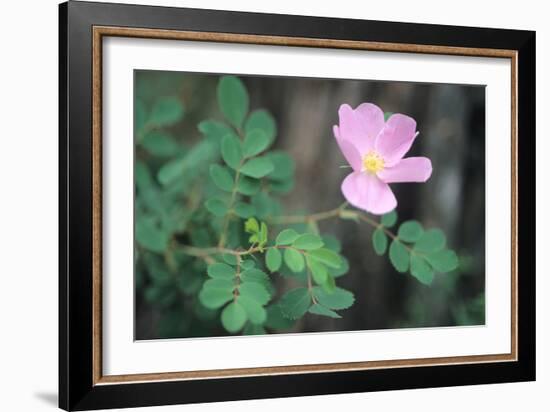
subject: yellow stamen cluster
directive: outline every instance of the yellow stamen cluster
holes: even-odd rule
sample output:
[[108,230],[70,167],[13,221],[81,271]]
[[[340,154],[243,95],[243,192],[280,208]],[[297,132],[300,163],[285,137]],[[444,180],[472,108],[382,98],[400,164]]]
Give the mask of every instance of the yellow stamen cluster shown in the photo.
[[380,171],[384,168],[384,161],[382,157],[375,152],[370,152],[364,156],[362,160],[363,166],[363,170],[368,172],[374,174]]

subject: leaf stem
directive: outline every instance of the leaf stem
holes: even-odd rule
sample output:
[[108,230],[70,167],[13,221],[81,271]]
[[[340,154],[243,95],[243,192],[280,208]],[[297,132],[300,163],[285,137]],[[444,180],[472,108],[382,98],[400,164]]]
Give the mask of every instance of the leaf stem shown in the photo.
[[228,213],[225,215],[223,223],[219,241],[218,243],[218,247],[224,247],[226,241],[228,225],[229,225],[230,218],[236,197],[238,184],[240,175],[240,169],[242,165],[242,160],[241,164],[236,171],[233,188],[232,187],[231,198],[228,207]]

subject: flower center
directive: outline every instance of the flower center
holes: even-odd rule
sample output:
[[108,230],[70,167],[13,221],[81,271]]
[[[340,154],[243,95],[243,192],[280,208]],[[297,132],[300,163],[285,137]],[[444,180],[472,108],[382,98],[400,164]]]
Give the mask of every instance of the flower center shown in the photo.
[[363,157],[362,161],[363,163],[363,170],[368,172],[374,174],[380,171],[384,168],[384,161],[382,157],[375,152],[371,151]]

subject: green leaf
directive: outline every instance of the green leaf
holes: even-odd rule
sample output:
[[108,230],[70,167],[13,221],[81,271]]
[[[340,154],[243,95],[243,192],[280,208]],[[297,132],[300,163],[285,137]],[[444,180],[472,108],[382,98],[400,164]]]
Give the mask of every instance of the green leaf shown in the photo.
[[244,175],[254,178],[261,178],[265,176],[270,173],[273,169],[273,165],[270,159],[266,157],[257,157],[249,160],[243,165],[240,171]]
[[235,213],[240,217],[243,218],[248,218],[255,214],[255,208],[253,205],[242,202],[237,202],[234,208]]
[[242,305],[237,302],[233,302],[228,305],[225,308],[222,312],[221,317],[222,324],[227,331],[231,333],[235,333],[242,329],[247,320],[247,314],[245,310]]
[[416,278],[422,283],[426,285],[430,285],[433,280],[434,274],[432,269],[425,259],[413,253],[410,257],[410,264],[411,274]]
[[335,252],[329,249],[324,248],[313,250],[308,252],[308,255],[312,258],[322,263],[331,268],[338,269],[342,264],[342,258]]
[[354,295],[350,292],[341,288],[337,288],[331,293],[326,292],[323,288],[317,286],[313,288],[313,293],[315,297],[320,304],[329,308],[337,310],[346,309],[352,306],[355,301]]
[[157,176],[158,181],[164,185],[166,185],[174,181],[182,176],[185,169],[185,158],[178,158],[164,164],[158,171]]
[[234,266],[236,266],[238,262],[237,258],[238,257],[234,255],[229,253],[224,253],[222,256],[223,260],[228,264]]
[[194,145],[183,157],[176,158],[172,161],[165,163],[159,170],[157,174],[158,181],[164,185],[168,185],[179,179],[189,178],[189,176],[195,176],[202,172],[204,165],[208,165],[217,159],[218,155],[218,145],[208,140],[203,140]]
[[205,205],[206,209],[214,215],[220,217],[224,216],[228,211],[227,207],[223,201],[217,198],[211,198],[213,199],[208,199],[205,203]]
[[322,239],[325,245],[325,247],[336,252],[340,252],[342,247],[341,243],[339,239],[332,235],[324,235],[323,234]]
[[221,142],[222,138],[228,134],[233,134],[233,130],[227,124],[213,120],[207,120],[199,123],[198,128],[201,133],[205,135],[205,137],[217,142]]
[[256,129],[260,129],[266,135],[269,140],[269,142],[273,142],[276,134],[276,125],[275,121],[271,115],[266,110],[260,109],[252,112],[248,117],[245,123],[245,132],[247,133],[251,131]]
[[314,280],[318,285],[322,285],[326,282],[329,275],[326,266],[312,258],[306,255],[306,263],[310,270]]
[[304,315],[310,307],[311,303],[311,297],[307,288],[298,288],[289,291],[283,296],[279,302],[279,306],[282,313],[284,317],[291,319],[297,319]]
[[226,167],[221,166],[217,164],[212,164],[210,167],[210,175],[217,187],[230,193],[233,189],[234,180],[229,171]]
[[423,233],[423,229],[419,222],[414,220],[403,222],[399,228],[398,233],[399,238],[407,242],[415,242],[420,239]]
[[135,230],[136,241],[143,247],[154,252],[161,253],[165,250],[168,245],[169,238],[169,234],[167,233],[156,225],[153,219],[143,217],[145,218],[136,219]]
[[237,191],[242,194],[249,196],[254,195],[259,192],[261,186],[260,181],[246,176],[240,176],[237,186]]
[[377,255],[382,256],[386,251],[388,243],[388,240],[386,235],[382,229],[378,229],[373,232],[372,239],[374,249]]
[[284,259],[285,263],[292,272],[297,273],[301,272],[305,266],[303,255],[295,249],[285,249],[284,254]]
[[274,248],[269,248],[265,256],[265,262],[268,269],[272,272],[278,271],[280,269],[282,262],[282,258],[281,253],[278,249]]
[[241,263],[241,267],[243,270],[247,270],[255,267],[255,262],[252,260],[243,260]]
[[219,279],[229,279],[227,280],[233,279],[236,275],[235,268],[224,263],[215,263],[207,266],[207,271],[208,275],[212,278]]
[[273,165],[273,169],[269,176],[270,179],[281,181],[289,179],[294,175],[295,169],[295,164],[293,159],[286,153],[282,151],[272,151],[264,155],[270,159]]
[[301,235],[296,238],[292,244],[292,246],[298,249],[307,250],[311,250],[318,249],[324,246],[324,243],[320,236],[311,233],[307,233]]
[[169,126],[178,122],[182,117],[184,113],[184,107],[177,97],[164,97],[157,100],[153,106],[148,122],[154,126],[161,127]]
[[254,282],[262,284],[264,286],[270,281],[268,275],[262,271],[258,269],[254,268],[250,268],[243,271],[240,275],[240,277],[243,283],[250,282]]
[[438,251],[444,248],[446,243],[446,238],[444,233],[439,229],[429,229],[423,233],[419,239],[414,246],[414,250],[422,253],[426,253]]
[[266,244],[268,240],[268,231],[267,226],[265,222],[261,222],[260,227],[260,245],[262,246]]
[[245,157],[250,157],[255,156],[263,151],[268,147],[270,143],[269,139],[263,131],[259,129],[255,129],[246,133],[246,135],[243,144],[243,153]]
[[221,149],[222,157],[226,164],[235,170],[239,169],[241,165],[242,157],[242,153],[241,144],[239,140],[234,135],[230,134],[225,136],[222,140]]
[[249,104],[249,99],[247,91],[244,85],[240,79],[234,76],[223,76],[218,83],[217,93],[220,109],[228,121],[237,128],[241,128],[243,120],[248,112]]
[[254,324],[263,324],[267,317],[266,311],[261,304],[260,304],[255,300],[245,296],[241,295],[237,298],[237,302],[245,309],[248,319]]
[[244,228],[245,232],[253,234],[258,233],[260,229],[259,222],[254,218],[252,217],[248,219],[245,222]]
[[425,256],[428,261],[437,272],[445,273],[453,270],[457,268],[459,263],[458,258],[455,252],[448,249],[444,249],[427,255]]
[[280,246],[283,245],[288,245],[292,243],[297,239],[299,235],[295,230],[291,229],[285,229],[279,233],[276,239],[275,243]]
[[166,157],[173,156],[179,152],[180,148],[179,144],[169,135],[167,133],[157,130],[153,130],[146,134],[140,143],[143,148],[153,155],[161,157]]
[[201,290],[199,294],[199,300],[206,308],[213,309],[217,309],[221,307],[233,299],[233,288],[231,284],[226,285],[222,284],[213,284],[211,283],[208,287],[207,284],[212,281],[207,281]]
[[386,227],[389,228],[394,226],[397,220],[397,214],[395,210],[383,215],[381,219],[381,224]]
[[328,274],[326,282],[321,285],[324,290],[328,293],[332,293],[334,292],[336,288],[336,284],[335,279],[332,275]]
[[244,282],[239,285],[239,295],[252,299],[258,302],[259,304],[264,305],[268,303],[271,297],[269,293],[263,285],[257,282]]
[[390,246],[389,253],[389,257],[392,264],[397,271],[403,273],[407,272],[409,265],[409,252],[401,242],[395,239]]
[[313,314],[330,317],[331,318],[341,318],[341,316],[337,313],[323,306],[318,304],[314,304],[309,308],[308,312]]
[[393,112],[384,112],[384,120],[387,121],[388,121],[388,120],[393,114]]
[[279,330],[283,330],[291,328],[294,324],[294,321],[283,316],[281,309],[278,303],[267,307],[266,310],[267,314],[267,318],[264,326],[271,329]]

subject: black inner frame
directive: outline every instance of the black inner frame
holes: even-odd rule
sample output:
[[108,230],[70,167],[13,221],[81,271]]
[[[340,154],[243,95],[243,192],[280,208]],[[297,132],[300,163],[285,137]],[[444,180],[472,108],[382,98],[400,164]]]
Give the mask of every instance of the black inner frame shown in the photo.
[[[281,15],[70,1],[59,6],[59,311],[59,407],[68,410],[83,410],[297,396],[524,381],[535,380],[535,57],[535,32],[510,30]],[[517,103],[518,127],[518,280],[518,361],[454,365],[410,367],[356,371],[159,382],[94,385],[92,377],[92,44],[92,29],[94,25],[334,39],[514,50],[518,52]]]

